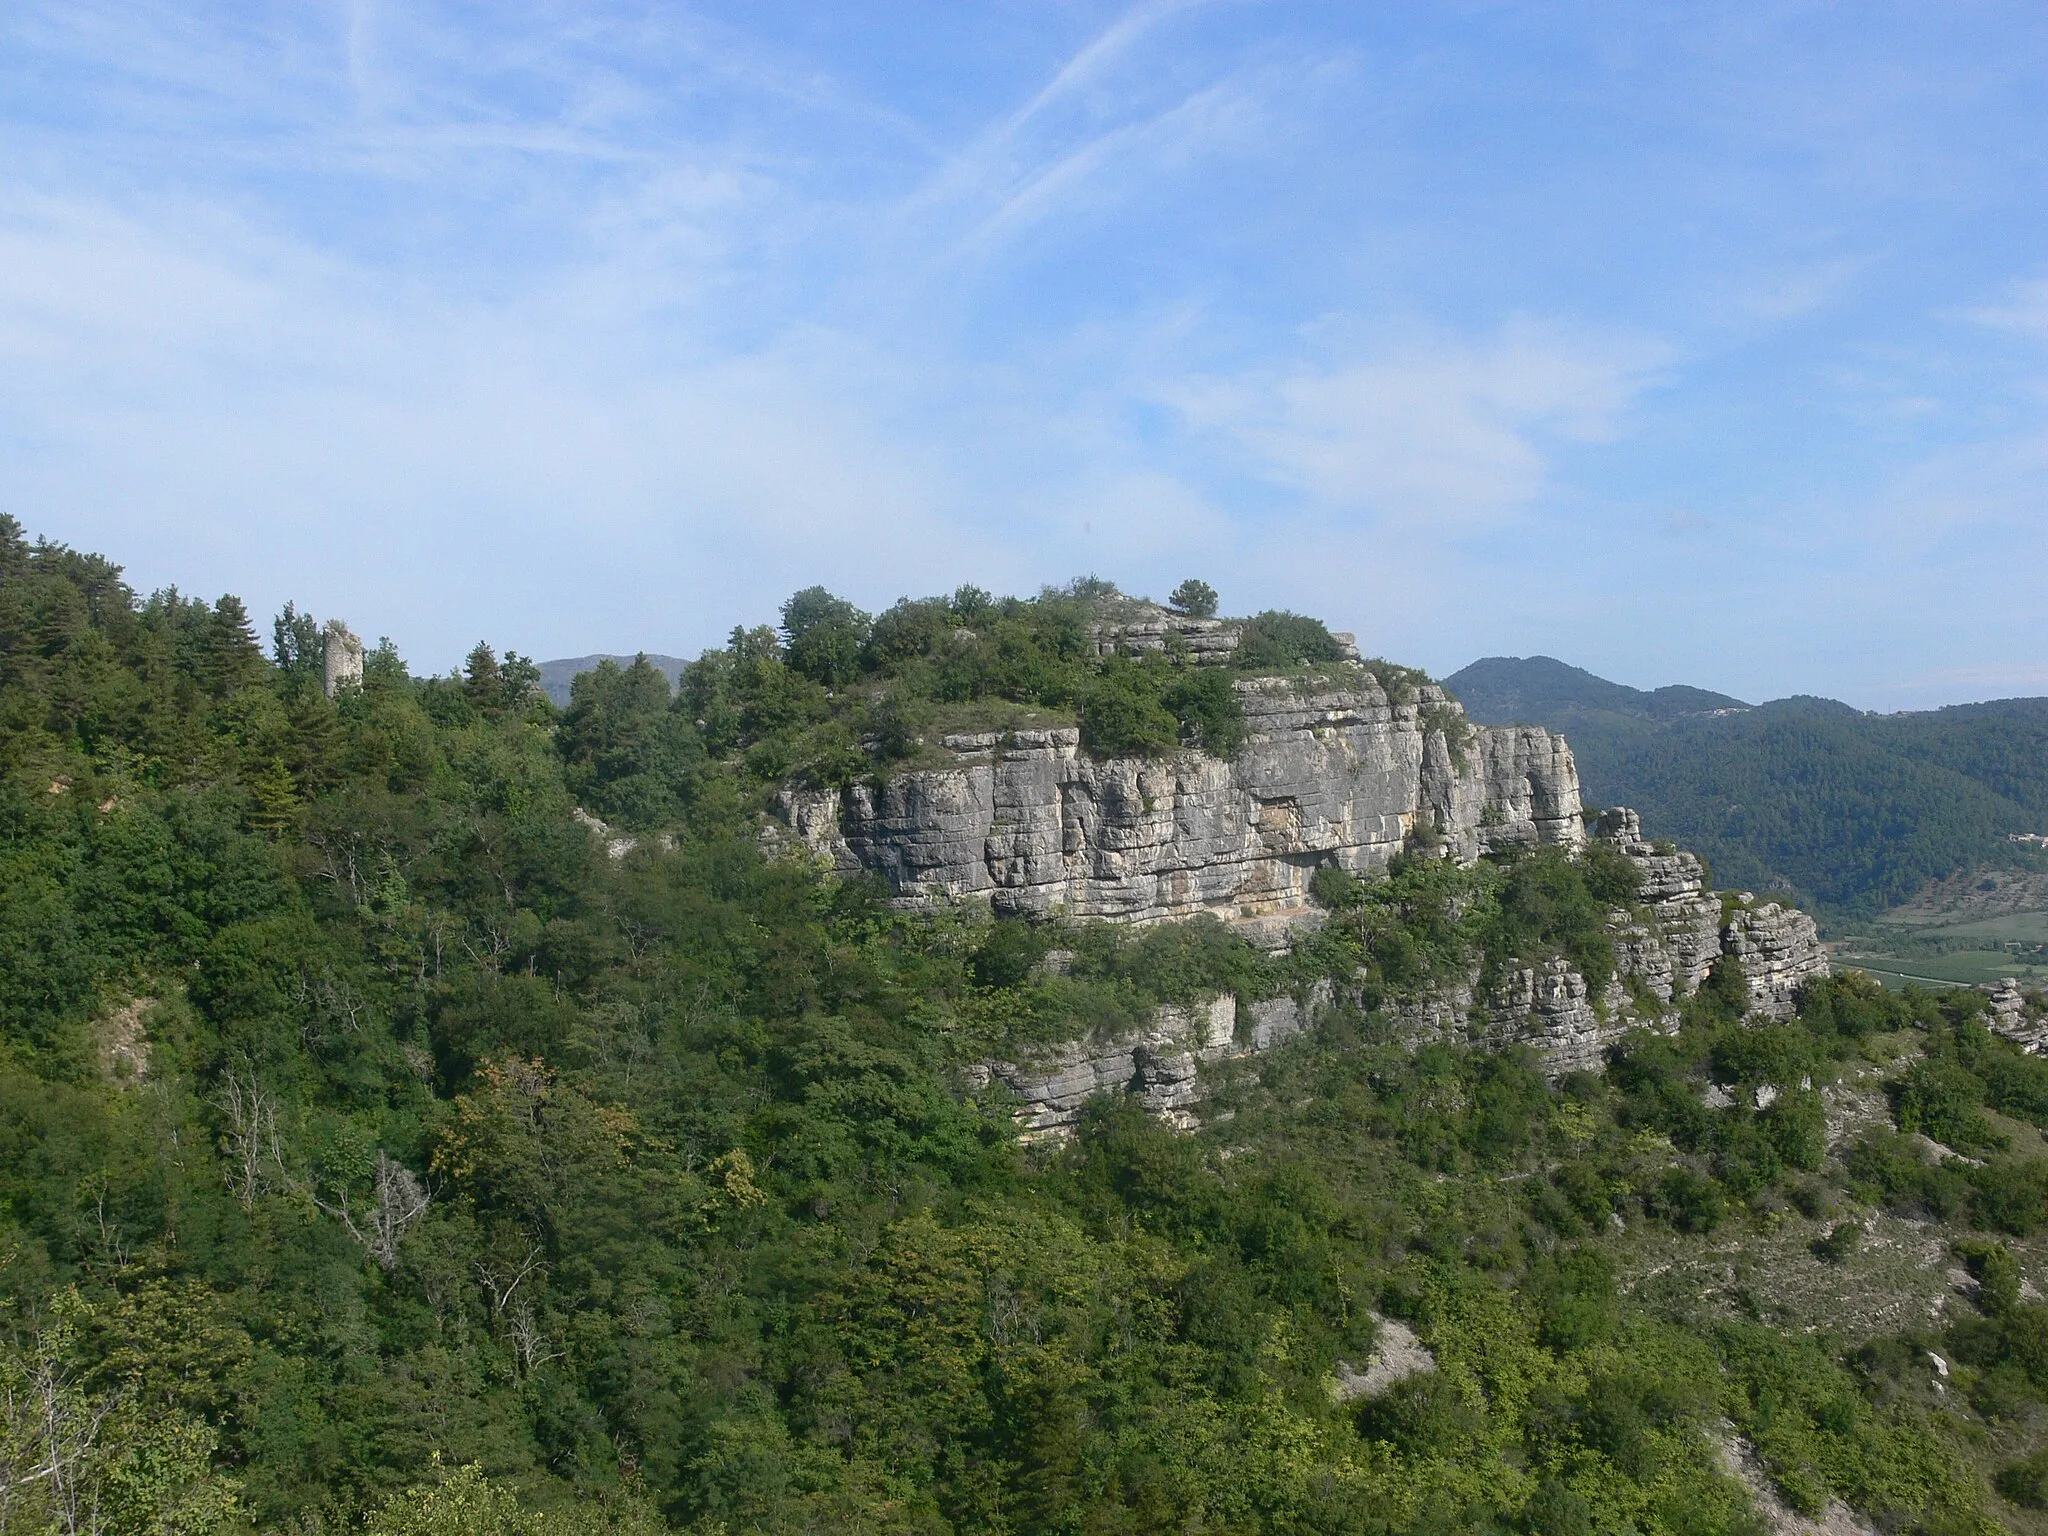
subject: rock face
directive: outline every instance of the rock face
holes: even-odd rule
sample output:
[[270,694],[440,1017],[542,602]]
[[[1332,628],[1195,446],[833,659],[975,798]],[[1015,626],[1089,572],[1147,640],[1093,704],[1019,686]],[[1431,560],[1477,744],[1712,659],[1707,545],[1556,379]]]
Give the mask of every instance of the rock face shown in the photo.
[[1145,923],[1212,913],[1229,920],[1276,924],[1312,920],[1306,889],[1315,869],[1330,864],[1360,875],[1376,873],[1419,833],[1439,835],[1451,855],[1468,862],[1490,848],[1519,843],[1580,844],[1584,836],[1575,763],[1563,739],[1537,727],[1473,727],[1440,689],[1425,685],[1404,703],[1393,699],[1362,666],[1338,683],[1307,686],[1269,679],[1238,682],[1249,730],[1246,745],[1229,761],[1191,750],[1165,760],[1088,758],[1072,728],[947,737],[956,766],[903,773],[879,787],[783,792],[775,809],[788,829],[843,871],[879,873],[905,905],[987,898],[1002,912],[1038,915],[1062,908],[1069,916]]
[[1179,1129],[1192,1129],[1205,1092],[1198,1068],[1270,1050],[1308,1029],[1332,995],[1329,983],[1321,983],[1303,1000],[1284,996],[1255,1002],[1241,1011],[1230,993],[1193,1008],[1162,1006],[1146,1029],[1065,1044],[1024,1063],[1001,1061],[980,1065],[969,1074],[977,1089],[999,1082],[1017,1097],[1016,1118],[1025,1141],[1061,1140],[1070,1135],[1089,1099],[1111,1092],[1136,1093],[1146,1110]]
[[330,620],[323,630],[323,674],[324,690],[328,697],[335,698],[343,689],[362,686],[365,663],[365,650],[362,642],[341,620]]
[[1120,616],[1094,624],[1093,640],[1097,656],[1116,654],[1139,655],[1181,647],[1197,665],[1229,662],[1240,643],[1239,627],[1222,620],[1191,617],[1157,605],[1143,602],[1129,604]]
[[1668,1003],[1697,989],[1721,954],[1721,901],[1704,889],[1705,869],[1697,857],[1683,851],[1663,852],[1642,837],[1638,813],[1624,808],[1602,813],[1594,832],[1631,860],[1641,877],[1637,899],[1648,920],[1635,922],[1624,914],[1613,924],[1618,968],[1623,976],[1637,978],[1658,1001]]
[[1814,921],[1808,914],[1772,902],[1753,907],[1739,906],[1730,913],[1721,935],[1723,954],[1741,962],[1747,979],[1751,1011],[1779,1018],[1790,1017],[1795,1010],[1798,990],[1806,981],[1829,974],[1829,959],[1819,942]]
[[1601,814],[1593,834],[1629,858],[1641,875],[1636,912],[1617,910],[1609,920],[1618,975],[1596,999],[1584,977],[1564,958],[1509,970],[1482,998],[1479,972],[1383,1004],[1383,1014],[1395,1037],[1419,1043],[1434,1040],[1475,1040],[1499,1047],[1525,1043],[1536,1048],[1553,1073],[1599,1068],[1606,1049],[1634,1027],[1675,1028],[1673,1004],[1694,992],[1723,955],[1740,960],[1748,983],[1748,1011],[1776,1018],[1791,1015],[1804,982],[1828,974],[1829,962],[1810,916],[1775,904],[1747,905],[1738,897],[1723,921],[1723,898],[1704,889],[1704,866],[1688,852],[1662,852],[1642,837],[1637,812],[1620,808]]
[[[1147,923],[1211,914],[1282,942],[1295,926],[1315,919],[1306,888],[1319,867],[1376,875],[1401,849],[1432,841],[1463,863],[1512,845],[1585,844],[1576,766],[1565,740],[1537,727],[1472,727],[1456,703],[1430,684],[1395,699],[1366,667],[1351,665],[1339,680],[1308,684],[1269,679],[1237,681],[1249,738],[1229,761],[1191,750],[1166,760],[1089,758],[1068,727],[952,735],[942,742],[953,763],[839,791],[785,790],[775,804],[781,830],[846,873],[880,874],[903,906],[987,899],[999,912]],[[1812,920],[1794,909],[1709,893],[1699,859],[1648,843],[1632,810],[1602,815],[1594,834],[1634,863],[1641,877],[1636,907],[1612,916],[1618,975],[1599,998],[1566,959],[1513,967],[1481,997],[1479,974],[1383,1005],[1382,1016],[1398,1037],[1535,1045],[1556,1072],[1599,1067],[1604,1050],[1631,1027],[1674,1027],[1672,1004],[1695,991],[1723,955],[1741,960],[1754,1012],[1789,1015],[1801,984],[1829,969]],[[1309,997],[1239,1006],[1229,995],[1195,1008],[1162,1008],[1145,1028],[975,1068],[977,1085],[1007,1087],[1027,1140],[1066,1137],[1093,1096],[1124,1091],[1176,1127],[1193,1127],[1205,1092],[1201,1067],[1272,1049],[1307,1028],[1335,991],[1326,981]],[[1178,650],[1198,662],[1227,659],[1239,636],[1230,626],[1148,608],[1097,628],[1098,651]]]
[[1715,960],[1726,956],[1741,962],[1747,982],[1750,1010],[1782,1019],[1794,1012],[1798,990],[1806,982],[1829,974],[1829,962],[1810,915],[1775,903],[1756,904],[1745,892],[1725,911],[1721,896],[1704,890],[1704,870],[1696,856],[1682,852],[1661,853],[1642,838],[1638,813],[1628,809],[1603,812],[1594,832],[1629,858],[1641,874],[1638,901],[1647,910],[1647,923],[1618,914],[1614,927],[1618,969],[1624,978],[1635,978],[1662,1003],[1687,995],[1706,979]]
[[1332,1397],[1339,1402],[1380,1397],[1405,1379],[1436,1370],[1435,1356],[1404,1323],[1370,1312],[1374,1328],[1374,1348],[1363,1372],[1342,1359],[1333,1363]]
[[[1606,1050],[1632,1028],[1676,1028],[1674,1003],[1693,992],[1723,955],[1741,960],[1748,983],[1750,1011],[1775,1018],[1791,1014],[1800,985],[1829,971],[1812,919],[1773,903],[1753,905],[1738,896],[1722,921],[1723,899],[1703,889],[1703,868],[1691,854],[1660,852],[1643,838],[1634,811],[1605,812],[1595,833],[1634,862],[1642,875],[1637,911],[1616,911],[1611,921],[1619,973],[1598,999],[1568,959],[1512,968],[1482,995],[1479,972],[1380,1005],[1380,1016],[1395,1037],[1418,1044],[1435,1040],[1535,1047],[1551,1073],[1599,1069]],[[1162,1007],[1146,1029],[1069,1043],[1024,1062],[988,1062],[974,1071],[978,1087],[1000,1082],[1017,1096],[1017,1121],[1028,1141],[1069,1136],[1089,1099],[1112,1091],[1136,1094],[1147,1110],[1182,1130],[1196,1126],[1205,1091],[1201,1068],[1270,1050],[1303,1032],[1338,994],[1327,980],[1303,1000],[1279,997],[1240,1008],[1229,994],[1194,1008]],[[2048,1020],[2031,1017],[2016,987],[1993,990],[1993,1027],[2035,1050],[2048,1040]],[[1346,984],[1347,1003],[1360,1004],[1355,988]]]
[[1986,984],[1980,989],[1988,994],[1989,1002],[1985,1022],[1990,1031],[2011,1041],[2030,1054],[2041,1054],[2048,1049],[2048,1016],[2044,1016],[2042,999],[2038,995],[2031,999],[2022,992],[2016,978],[2006,978],[1994,984]]
[[1627,1027],[1617,1009],[1595,1010],[1586,981],[1565,959],[1554,959],[1539,968],[1526,968],[1511,972],[1489,1001],[1482,1038],[1497,1047],[1520,1043],[1534,1046],[1556,1073],[1599,1068],[1604,1048]]

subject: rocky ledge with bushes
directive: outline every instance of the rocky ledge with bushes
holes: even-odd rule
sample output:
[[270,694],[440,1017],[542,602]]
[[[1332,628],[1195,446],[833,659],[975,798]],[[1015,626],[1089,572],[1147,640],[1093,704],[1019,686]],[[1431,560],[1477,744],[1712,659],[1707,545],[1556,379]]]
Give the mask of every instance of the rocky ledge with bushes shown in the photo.
[[985,896],[999,913],[1148,922],[1213,914],[1282,943],[1289,928],[1317,918],[1307,890],[1317,870],[1332,866],[1360,876],[1380,872],[1405,846],[1437,842],[1463,863],[1513,845],[1575,845],[1584,839],[1576,768],[1564,739],[1538,727],[1476,727],[1438,686],[1383,678],[1353,662],[1329,679],[1247,678],[1234,683],[1245,721],[1245,742],[1227,759],[1195,749],[1161,757],[1087,755],[1075,728],[953,734],[942,739],[953,766],[918,769],[837,789],[786,788],[774,802],[780,827],[848,874],[879,874],[902,904],[915,906]]
[[[1696,856],[1645,839],[1634,811],[1609,810],[1587,830],[1575,764],[1564,738],[1537,727],[1474,727],[1441,688],[1408,674],[1348,661],[1317,677],[1242,677],[1232,683],[1246,723],[1243,743],[1228,757],[1192,749],[1165,756],[1090,756],[1074,728],[1040,727],[949,734],[940,743],[952,761],[835,788],[784,787],[775,798],[770,841],[811,852],[846,874],[876,876],[906,909],[987,900],[1001,916],[1150,923],[1211,916],[1272,951],[1327,920],[1312,891],[1319,878],[1372,879],[1399,857],[1434,856],[1464,867],[1524,850],[1603,851],[1626,872],[1631,899],[1606,915],[1601,975],[1567,955],[1470,956],[1450,973],[1388,989],[1364,966],[1297,985],[1289,996],[1162,1005],[1145,1025],[1044,1046],[977,1068],[979,1086],[1003,1085],[1028,1136],[1064,1136],[1095,1095],[1128,1091],[1171,1124],[1193,1126],[1215,1068],[1285,1043],[1333,1004],[1373,1014],[1398,1037],[1534,1046],[1554,1073],[1598,1067],[1604,1052],[1632,1028],[1675,1028],[1676,1006],[1722,970],[1743,1012],[1788,1017],[1802,984],[1829,972],[1812,918],[1749,893],[1713,893]],[[1098,648],[1186,643],[1172,625],[1097,632]],[[1205,627],[1200,658],[1224,649]]]

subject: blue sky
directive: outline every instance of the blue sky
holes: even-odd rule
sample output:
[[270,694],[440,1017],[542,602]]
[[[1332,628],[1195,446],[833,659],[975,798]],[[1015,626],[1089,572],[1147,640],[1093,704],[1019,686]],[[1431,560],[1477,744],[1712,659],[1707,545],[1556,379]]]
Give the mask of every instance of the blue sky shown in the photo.
[[1018,592],[1092,571],[1143,593],[1201,574],[1236,612],[1283,605],[1325,616],[1371,650],[1443,673],[1481,655],[1551,653],[1638,686],[1682,680],[1756,698],[1815,691],[1886,709],[2048,690],[2048,9],[2036,4],[1699,5],[919,3],[164,5],[17,0],[0,12],[0,505],[36,531],[124,559],[137,586],[238,592],[265,615],[290,597],[442,669],[479,637],[538,656],[640,648],[690,654],[818,581],[870,607],[968,582]]

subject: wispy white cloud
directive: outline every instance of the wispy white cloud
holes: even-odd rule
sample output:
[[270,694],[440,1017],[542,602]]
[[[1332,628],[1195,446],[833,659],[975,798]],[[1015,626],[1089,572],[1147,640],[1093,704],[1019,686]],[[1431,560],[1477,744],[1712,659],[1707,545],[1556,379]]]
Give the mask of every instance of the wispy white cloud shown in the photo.
[[1669,353],[1653,342],[1589,337],[1561,324],[1521,318],[1484,340],[1442,339],[1411,341],[1351,361],[1188,382],[1165,393],[1190,423],[1235,445],[1263,475],[1330,508],[1365,513],[1381,527],[1452,534],[1485,526],[1532,502],[1545,487],[1551,444],[1609,439]]
[[[1516,13],[1097,1],[986,16],[937,6],[918,24],[738,6],[347,0],[312,8],[23,0],[0,17],[0,506],[133,561],[141,575],[312,601],[446,661],[482,633],[525,649],[690,648],[820,578],[869,603],[967,580],[1024,586],[1090,569],[1136,586],[1204,573],[1240,604],[1324,611],[1390,653],[1453,666],[1478,645],[1601,660],[1600,645],[1754,649],[1748,677],[1812,664],[1873,673],[1873,599],[1910,615],[1993,590],[1966,626],[1925,624],[1929,665],[2039,650],[2011,610],[2044,464],[2039,371],[1992,332],[2048,337],[2048,284],[2021,282],[1961,325],[1942,259],[1910,272],[1900,249],[1971,253],[1974,292],[2001,292],[1993,227],[2033,262],[2031,186],[2042,134],[2002,106],[1958,130],[1925,116],[2024,73],[1981,40],[1916,72],[1840,80],[1839,59],[1882,62],[1917,25],[1878,17],[1841,56],[1819,23],[1670,21],[1616,8],[1589,63],[1581,28]],[[1975,212],[1955,179],[1902,174],[1895,166],[1969,166]]]
[[1963,311],[1964,317],[1986,327],[2048,341],[2048,278],[2015,283],[2004,302]]

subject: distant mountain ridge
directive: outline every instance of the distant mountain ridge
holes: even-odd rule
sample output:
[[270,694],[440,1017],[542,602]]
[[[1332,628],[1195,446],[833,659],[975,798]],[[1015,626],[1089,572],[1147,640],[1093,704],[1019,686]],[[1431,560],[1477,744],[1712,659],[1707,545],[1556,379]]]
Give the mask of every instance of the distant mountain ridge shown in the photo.
[[1731,696],[1680,684],[1646,691],[1615,683],[1551,657],[1537,656],[1528,658],[1493,657],[1474,662],[1445,682],[1457,693],[1470,715],[1483,723],[1541,723],[1544,715],[1567,711],[1597,710],[1658,720],[1669,720],[1721,710],[1746,710],[1753,706]]
[[2010,699],[1893,715],[1870,715],[1835,700],[1802,695],[1755,705],[1708,690],[1677,685],[1648,691],[1623,686],[1550,657],[1487,657],[1444,679],[1473,720],[1488,724],[1537,723],[1563,732],[1574,749],[1587,802],[1634,806],[1650,836],[1671,838],[1708,856],[1721,884],[1791,893],[1837,917],[1865,916],[1911,896],[1922,884],[1972,867],[2030,865],[2039,857],[2007,841],[2010,833],[2048,831],[2048,699]]
[[[594,653],[583,657],[551,660],[539,663],[543,693],[558,707],[565,707],[571,700],[573,679],[580,673],[593,670],[603,661],[610,660],[626,667],[635,659],[635,654]],[[673,688],[683,669],[689,664],[685,659],[654,653],[644,653],[649,663],[662,672]]]

